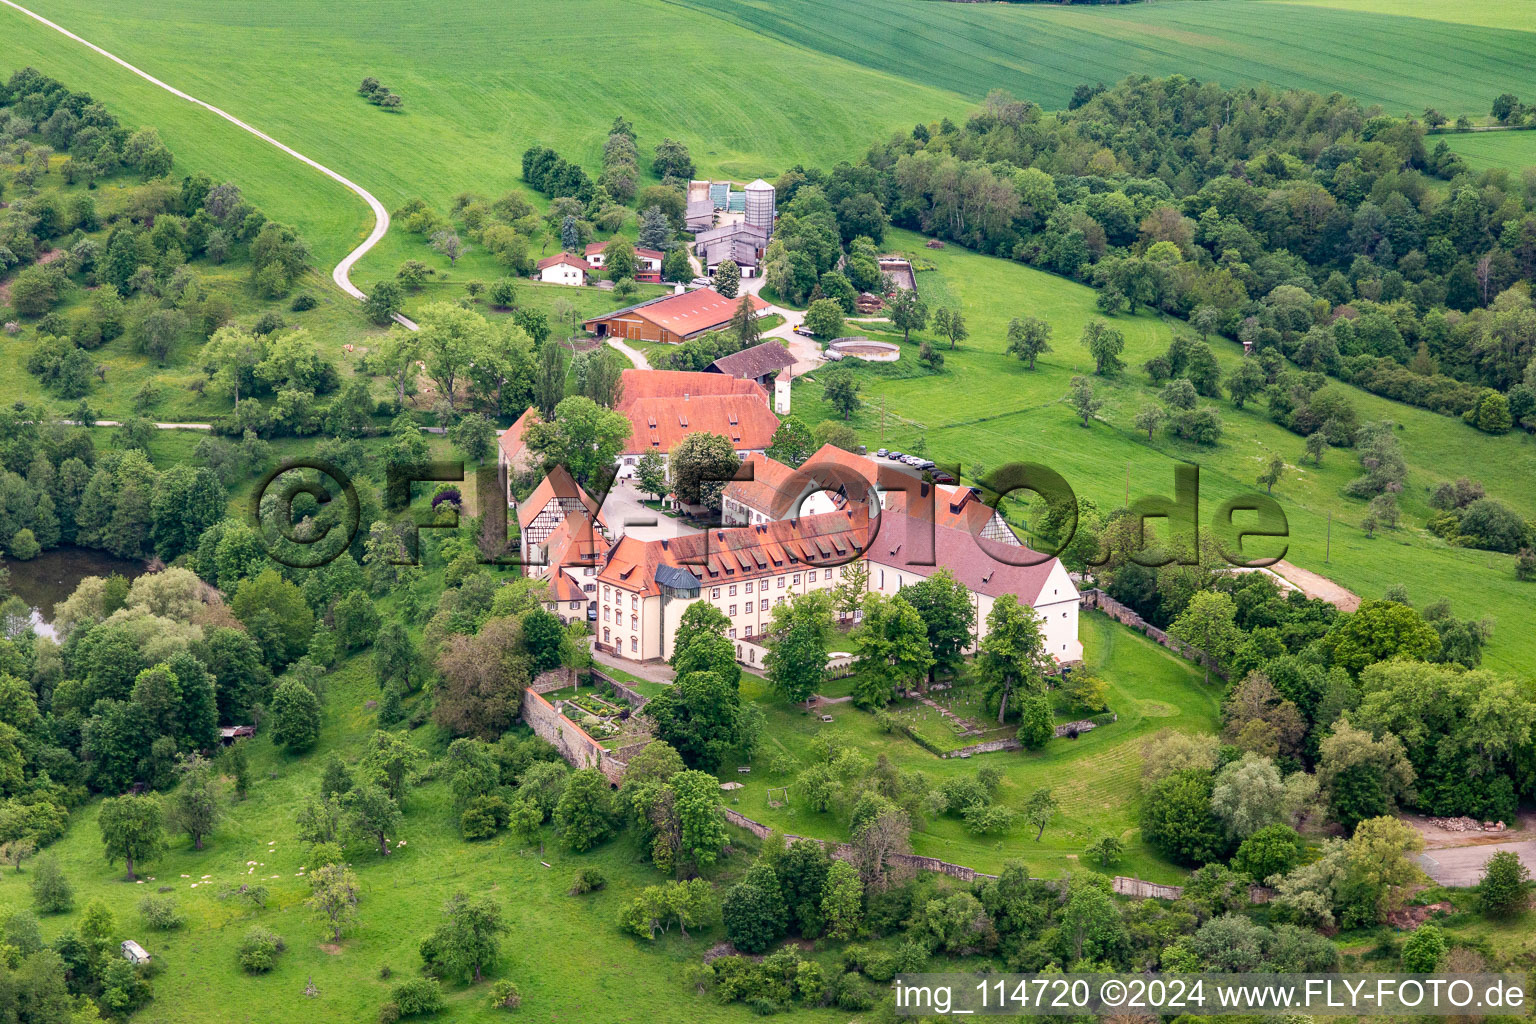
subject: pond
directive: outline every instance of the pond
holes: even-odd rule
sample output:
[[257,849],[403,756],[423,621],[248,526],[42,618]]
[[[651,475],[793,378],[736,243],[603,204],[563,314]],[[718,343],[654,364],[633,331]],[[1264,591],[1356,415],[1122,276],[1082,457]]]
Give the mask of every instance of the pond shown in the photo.
[[51,624],[55,605],[68,597],[83,578],[90,576],[108,576],[116,573],[132,579],[146,572],[143,561],[121,559],[99,550],[68,546],[63,546],[46,552],[29,561],[5,560],[4,564],[10,573],[10,591],[31,606],[33,628],[39,635],[54,636]]

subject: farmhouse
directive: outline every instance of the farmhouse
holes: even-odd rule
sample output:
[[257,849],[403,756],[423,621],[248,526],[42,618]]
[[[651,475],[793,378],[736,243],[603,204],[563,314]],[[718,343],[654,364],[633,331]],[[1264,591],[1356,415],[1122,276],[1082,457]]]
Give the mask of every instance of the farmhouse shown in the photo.
[[504,471],[508,486],[508,507],[515,501],[510,490],[512,478],[532,467],[535,458],[524,441],[524,432],[529,425],[539,421],[536,410],[530,407],[508,428],[499,435],[497,452],[498,468]]
[[579,286],[587,284],[587,275],[590,269],[589,264],[583,259],[572,254],[563,252],[544,259],[536,263],[535,278],[544,283]]
[[738,264],[744,277],[757,276],[759,263],[767,246],[770,234],[768,229],[741,221],[711,227],[697,234],[695,242],[695,252],[708,274],[712,276],[720,263],[731,260]]
[[754,381],[766,391],[771,388],[780,371],[793,366],[794,358],[785,346],[777,341],[771,340],[716,360],[706,367],[704,372],[725,374],[733,377]]
[[737,658],[750,666],[762,663],[761,639],[771,623],[772,607],[808,591],[832,588],[846,576],[848,563],[862,559],[868,564],[868,589],[889,595],[946,567],[969,592],[977,615],[972,648],[986,636],[986,616],[997,598],[1012,593],[1039,616],[1048,651],[1059,664],[1080,661],[1083,649],[1077,637],[1078,591],[1058,559],[1036,556],[1037,565],[1016,565],[984,547],[970,531],[925,522],[899,512],[884,512],[871,541],[872,524],[860,503],[851,503],[842,510],[648,542],[625,537],[611,550],[598,576],[598,647],[608,653],[637,660],[665,659],[672,654],[672,639],[685,607],[701,599],[717,607],[730,621],[726,636],[737,644]]
[[[642,247],[634,247],[636,265],[634,280],[641,282],[659,283],[661,279],[662,264],[664,253],[653,249]],[[603,269],[606,265],[606,251],[613,240],[610,239],[589,244],[585,247],[584,254],[585,261],[592,269]]]
[[[709,287],[654,299],[585,320],[584,328],[600,337],[670,343],[676,343],[727,326],[736,310],[740,300],[726,298]],[[748,297],[752,307],[759,317],[769,304],[755,295]]]
[[546,544],[559,527],[574,513],[583,513],[589,522],[593,522],[601,533],[607,534],[607,526],[596,501],[586,493],[563,466],[556,466],[540,482],[525,500],[517,504],[517,516],[520,532],[520,545],[523,564],[534,575],[541,575],[547,568],[561,563],[550,559]]

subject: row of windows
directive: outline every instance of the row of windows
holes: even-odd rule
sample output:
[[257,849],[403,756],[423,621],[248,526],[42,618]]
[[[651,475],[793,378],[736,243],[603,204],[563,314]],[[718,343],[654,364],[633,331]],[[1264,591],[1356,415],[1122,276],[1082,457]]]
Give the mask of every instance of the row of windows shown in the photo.
[[[613,642],[610,629],[605,627],[603,633],[603,642],[609,646],[613,646]],[[638,638],[634,636],[629,637],[631,653],[638,653]],[[618,637],[618,649],[622,651],[623,645],[623,637]]]
[[[791,576],[785,575],[775,577],[776,585],[779,589],[785,588],[787,579],[792,586],[800,586],[802,578],[802,573],[796,573]],[[728,596],[737,596],[739,585],[733,584],[725,588]],[[830,567],[822,570],[822,579],[829,581],[833,578],[833,571]],[[712,587],[711,592],[711,599],[720,599],[722,587]],[[741,585],[745,593],[752,593],[754,585],[753,581],[748,581]],[[808,582],[816,582],[816,570],[812,569],[805,573]],[[769,589],[767,580],[762,580],[758,589],[764,591]],[[839,575],[845,574],[845,567],[839,567]]]

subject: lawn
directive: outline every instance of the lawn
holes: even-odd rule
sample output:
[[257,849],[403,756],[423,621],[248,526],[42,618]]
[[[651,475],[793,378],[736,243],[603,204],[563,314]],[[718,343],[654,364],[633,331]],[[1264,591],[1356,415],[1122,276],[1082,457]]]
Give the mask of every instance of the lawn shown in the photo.
[[[295,1024],[373,1021],[391,986],[418,974],[418,943],[436,924],[442,903],[458,889],[499,899],[511,928],[496,977],[512,978],[521,987],[525,1003],[517,1019],[535,1022],[674,1020],[743,1022],[754,1017],[743,1005],[723,1007],[687,994],[682,972],[719,938],[718,930],[687,940],[674,933],[652,944],[620,933],[615,922],[620,908],[640,887],[664,880],[624,838],[584,855],[569,854],[549,835],[542,856],[506,836],[472,845],[459,840],[447,785],[439,780],[412,790],[405,800],[404,846],[386,859],[364,844],[348,851],[363,887],[357,928],[337,947],[323,946],[323,930],[302,905],[310,886],[298,874],[306,850],[294,837],[293,813],[317,787],[321,762],[332,752],[354,757],[374,726],[365,702],[378,696],[363,655],[329,677],[325,731],[315,752],[297,759],[275,750],[264,734],[249,742],[252,783],[248,799],[233,806],[204,851],[193,851],[185,838],[173,840],[168,854],[141,867],[142,886],[123,882],[123,869],[103,861],[96,821],[99,801],[73,813],[66,837],[52,847],[75,889],[75,911],[42,920],[46,939],[78,926],[85,903],[100,897],[114,913],[118,935],[139,940],[165,968],[154,983],[155,998],[139,1019],[181,1024],[215,1020],[264,1020],[270,1007]],[[282,935],[288,946],[276,970],[266,976],[246,976],[235,964],[235,946],[248,928],[257,923]],[[188,923],[178,931],[157,933],[141,926],[136,902],[163,886],[171,888]],[[449,984],[447,1020],[487,1022],[505,1017],[486,1006],[486,986],[469,989]],[[0,877],[0,918],[30,906],[29,874],[6,871]],[[609,879],[606,889],[581,898],[566,895],[574,874],[583,867],[596,867]],[[219,895],[238,885],[259,882],[270,891],[267,909],[260,911]],[[744,856],[728,862],[724,878],[745,869],[754,841],[743,833],[733,837]],[[443,740],[430,726],[410,735],[439,755]],[[845,1021],[847,1016],[821,1010],[806,1017],[817,1022]],[[319,991],[313,999],[301,995],[310,980]],[[386,965],[394,978],[380,979]]]
[[[897,231],[886,245],[922,257],[937,269],[918,273],[919,290],[931,306],[961,306],[972,335],[958,351],[935,339],[947,357],[943,372],[929,374],[915,361],[916,335],[896,365],[850,363],[863,389],[864,407],[850,421],[867,445],[908,449],[921,438],[930,458],[992,467],[1015,460],[1046,463],[1105,510],[1123,505],[1126,495],[1172,494],[1174,464],[1193,461],[1201,469],[1202,524],[1208,525],[1221,501],[1256,490],[1255,480],[1273,452],[1286,460],[1286,471],[1273,493],[1289,520],[1288,560],[1332,578],[1364,597],[1378,597],[1400,581],[1421,605],[1446,596],[1462,616],[1491,616],[1498,623],[1484,663],[1500,670],[1524,670],[1536,656],[1536,615],[1530,586],[1513,578],[1513,557],[1451,547],[1422,528],[1431,513],[1427,498],[1438,483],[1465,475],[1484,481],[1490,494],[1536,517],[1536,441],[1523,434],[1487,436],[1455,420],[1348,388],[1362,421],[1387,419],[1398,423],[1410,474],[1401,499],[1403,526],[1368,539],[1360,527],[1366,505],[1341,493],[1359,470],[1351,450],[1330,450],[1320,468],[1303,459],[1303,439],[1271,422],[1262,404],[1239,410],[1226,400],[1216,403],[1225,427],[1220,445],[1207,449],[1160,434],[1151,442],[1132,425],[1138,409],[1156,400],[1139,365],[1165,349],[1178,321],[1146,314],[1113,318],[1126,340],[1126,373],[1094,384],[1105,404],[1092,426],[1083,428],[1065,401],[1073,374],[1092,373],[1092,360],[1078,342],[1083,325],[1097,314],[1091,289],[1027,267],[959,249],[925,250],[919,235]],[[1003,352],[1008,319],[1026,315],[1044,318],[1053,325],[1053,351],[1042,357],[1034,374]],[[834,415],[813,375],[797,380],[793,395],[795,413],[809,424]],[[1242,357],[1237,344],[1214,338],[1217,357],[1226,368]]]
[[1443,138],[1452,150],[1463,157],[1472,170],[1480,171],[1492,168],[1501,168],[1516,172],[1526,168],[1536,167],[1536,130],[1453,133],[1428,139],[1431,146]]
[[1081,851],[1101,835],[1116,835],[1126,843],[1127,853],[1117,872],[1162,881],[1176,881],[1183,873],[1141,844],[1135,826],[1139,781],[1139,744],[1147,735],[1166,727],[1186,732],[1214,730],[1219,692],[1191,665],[1138,634],[1093,612],[1080,619],[1087,666],[1111,685],[1110,703],[1120,720],[1071,740],[1055,740],[1039,753],[1003,752],[942,760],[899,733],[885,733],[872,714],[843,703],[823,710],[834,718],[831,723],[770,697],[759,677],[743,675],[742,693],[758,702],[768,717],[767,740],[749,776],[739,776],[733,763],[722,766],[721,779],[746,780],[746,788],[733,794],[733,809],[790,833],[829,839],[846,839],[846,822],[834,812],[815,813],[798,805],[793,794],[787,806],[769,807],[768,788],[792,784],[792,774],[776,775],[767,767],[777,755],[788,753],[803,767],[813,760],[812,743],[828,732],[873,760],[882,752],[900,769],[922,771],[935,785],[952,776],[974,773],[983,763],[1001,768],[1005,776],[998,802],[1018,809],[1036,788],[1051,788],[1062,809],[1037,845],[1031,829],[1022,822],[1005,837],[979,837],[969,833],[958,818],[946,816],[928,821],[913,837],[913,851],[993,873],[1009,859],[1022,859],[1037,876],[1056,876],[1078,868]]

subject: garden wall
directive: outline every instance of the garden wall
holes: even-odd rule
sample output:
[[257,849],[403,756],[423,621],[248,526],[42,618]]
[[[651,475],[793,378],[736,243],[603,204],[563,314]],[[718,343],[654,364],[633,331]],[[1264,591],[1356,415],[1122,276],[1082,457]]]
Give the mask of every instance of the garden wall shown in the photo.
[[590,672],[592,678],[595,683],[608,685],[616,695],[636,711],[642,708],[649,699],[620,682],[603,673],[599,668],[593,667]]
[[552,744],[566,761],[577,769],[597,767],[615,786],[622,781],[625,764],[608,756],[602,747],[579,726],[561,714],[531,686],[524,691],[521,709],[521,717],[539,737]]
[[[1080,592],[1080,608],[1099,610],[1114,620],[1137,630],[1161,645],[1187,659],[1205,665],[1204,652],[1181,641],[1149,623],[1132,609],[1098,589],[1088,589]],[[1227,674],[1212,662],[1209,670],[1225,679]]]

